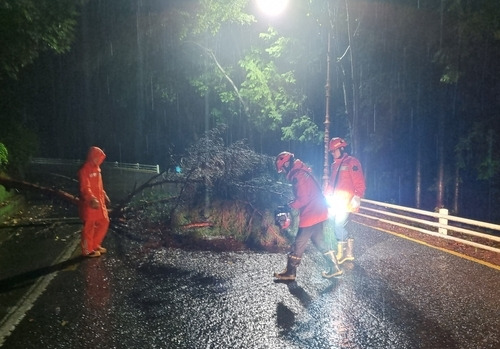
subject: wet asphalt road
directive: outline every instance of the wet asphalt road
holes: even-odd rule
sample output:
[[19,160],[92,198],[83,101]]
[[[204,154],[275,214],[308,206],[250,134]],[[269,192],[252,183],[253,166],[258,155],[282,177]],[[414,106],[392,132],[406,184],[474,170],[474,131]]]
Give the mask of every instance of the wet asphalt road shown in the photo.
[[81,259],[73,245],[78,233],[69,234],[65,248],[72,250],[67,258],[57,250],[59,261],[52,267],[38,268],[39,278],[27,272],[2,277],[1,306],[11,310],[17,306],[9,303],[9,294],[16,291],[24,278],[32,282],[46,280],[43,293],[28,307],[23,318],[3,341],[2,349],[23,348],[304,348],[500,348],[500,271],[478,263],[393,235],[353,224],[351,228],[356,242],[356,261],[344,263],[345,276],[331,280],[321,279],[323,264],[320,254],[310,247],[299,268],[296,282],[282,283],[273,281],[272,273],[284,269],[286,255],[277,253],[189,251],[167,248],[155,243],[110,232],[105,241],[110,253],[98,259]]

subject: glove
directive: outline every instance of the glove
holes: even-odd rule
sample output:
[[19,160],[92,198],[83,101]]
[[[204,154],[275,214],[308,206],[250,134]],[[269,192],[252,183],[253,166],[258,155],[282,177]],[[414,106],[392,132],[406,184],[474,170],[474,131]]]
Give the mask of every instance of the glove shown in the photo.
[[361,199],[359,196],[354,196],[351,200],[350,205],[352,209],[358,209],[360,207]]
[[100,206],[99,202],[96,198],[92,198],[89,203],[90,207],[93,209],[98,209]]

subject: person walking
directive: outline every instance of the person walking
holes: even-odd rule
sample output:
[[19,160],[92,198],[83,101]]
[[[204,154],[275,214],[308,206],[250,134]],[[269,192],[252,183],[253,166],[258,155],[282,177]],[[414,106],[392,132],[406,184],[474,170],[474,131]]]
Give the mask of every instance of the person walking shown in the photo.
[[105,153],[98,147],[93,146],[89,148],[86,160],[79,170],[78,173],[80,192],[79,214],[83,222],[83,226],[81,236],[81,245],[82,255],[88,257],[98,257],[107,252],[106,248],[101,245],[104,239],[108,229],[110,221],[108,215],[107,207],[110,203],[110,199],[104,190],[100,166],[106,157]]
[[353,248],[355,239],[351,238],[346,226],[351,212],[356,212],[359,210],[361,199],[364,195],[366,188],[365,181],[361,165],[358,159],[348,154],[345,149],[348,144],[343,138],[335,137],[329,141],[329,151],[333,157],[328,185],[325,191],[325,195],[330,206],[330,215],[333,220],[335,236],[337,241],[337,259],[339,264],[354,260]]
[[299,216],[298,232],[287,258],[287,264],[285,270],[280,273],[274,273],[274,277],[280,280],[295,280],[296,276],[296,270],[300,263],[309,240],[311,240],[316,248],[321,252],[330,270],[322,272],[322,277],[329,278],[338,276],[343,273],[337,263],[335,251],[329,250],[324,236],[323,225],[328,218],[328,207],[320,187],[313,175],[311,169],[300,160],[294,158],[294,154],[285,151],[278,154],[275,160],[276,169],[278,173],[284,173],[287,179],[292,185],[294,200],[287,205],[290,209],[298,210]]

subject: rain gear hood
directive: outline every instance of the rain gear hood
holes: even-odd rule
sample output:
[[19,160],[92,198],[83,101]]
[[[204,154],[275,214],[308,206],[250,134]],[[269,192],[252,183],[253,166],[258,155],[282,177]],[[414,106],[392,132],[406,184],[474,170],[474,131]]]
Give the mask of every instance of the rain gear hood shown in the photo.
[[87,156],[87,162],[89,162],[93,163],[97,166],[100,166],[104,161],[106,157],[106,156],[103,150],[97,147],[93,146],[89,149]]
[[[84,221],[88,219],[95,220],[95,219],[108,218],[107,208],[106,207],[107,195],[103,187],[100,165],[104,162],[106,155],[100,148],[94,146],[89,149],[87,156],[87,159],[80,169],[78,174],[80,185],[80,218]],[[96,199],[99,203],[99,208],[96,209],[92,208],[90,202]]]
[[89,255],[101,248],[101,244],[106,234],[109,224],[109,218],[107,208],[107,203],[109,203],[109,198],[104,190],[100,166],[103,162],[106,156],[100,148],[93,146],[88,151],[87,159],[78,172],[78,176],[80,185],[80,195],[79,214],[84,224],[82,229],[81,246],[83,255]]

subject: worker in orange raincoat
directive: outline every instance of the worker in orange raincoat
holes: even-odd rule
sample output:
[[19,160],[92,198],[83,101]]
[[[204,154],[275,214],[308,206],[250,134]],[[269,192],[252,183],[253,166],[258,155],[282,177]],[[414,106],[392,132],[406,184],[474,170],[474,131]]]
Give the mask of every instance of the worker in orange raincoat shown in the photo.
[[108,215],[107,206],[110,202],[109,198],[104,190],[100,166],[103,162],[106,156],[104,152],[98,147],[93,146],[89,149],[86,161],[78,171],[78,175],[80,187],[80,202],[79,209],[80,217],[83,222],[83,227],[81,237],[81,247],[83,255],[89,257],[98,257],[108,251],[100,245],[104,239],[108,229],[110,221]]
[[336,258],[335,251],[329,249],[325,240],[323,223],[328,219],[328,207],[320,187],[313,175],[311,169],[300,160],[294,158],[294,154],[285,151],[281,153],[276,157],[275,164],[278,173],[284,173],[287,179],[292,185],[294,200],[288,204],[289,208],[299,211],[299,218],[298,231],[290,253],[288,254],[287,265],[284,271],[280,273],[274,273],[274,277],[280,280],[295,280],[296,276],[296,269],[300,263],[303,254],[310,239],[316,248],[322,253],[330,270],[322,272],[322,277],[329,278],[340,276],[343,272],[338,266]]
[[333,162],[331,166],[331,172],[328,185],[325,191],[325,195],[329,203],[330,219],[333,219],[334,229],[337,242],[337,259],[339,264],[348,261],[354,260],[353,248],[354,240],[349,237],[349,233],[345,228],[351,212],[356,212],[359,210],[361,199],[364,195],[366,188],[365,181],[361,165],[358,159],[348,154],[345,149],[348,144],[344,139],[337,137],[333,137],[329,144],[329,151],[333,157]]

